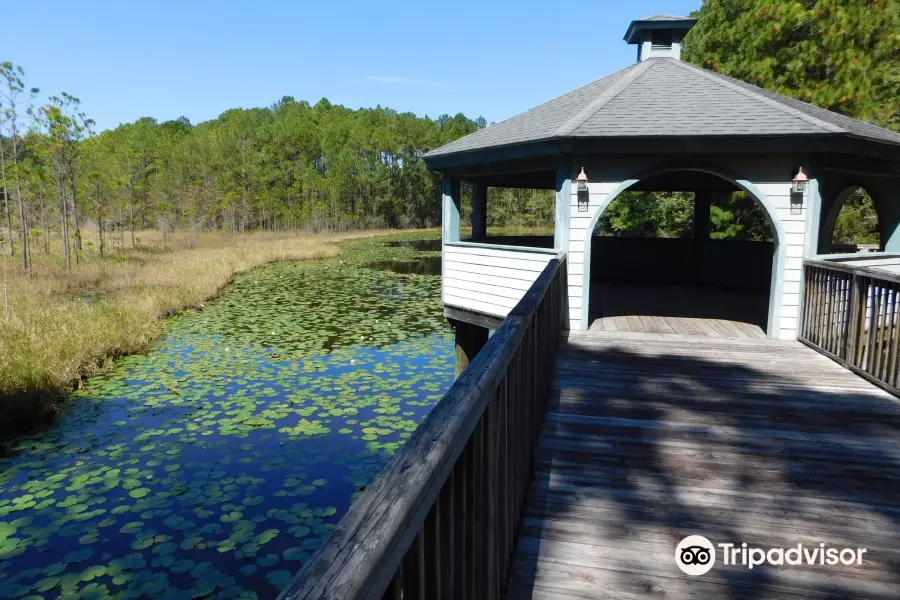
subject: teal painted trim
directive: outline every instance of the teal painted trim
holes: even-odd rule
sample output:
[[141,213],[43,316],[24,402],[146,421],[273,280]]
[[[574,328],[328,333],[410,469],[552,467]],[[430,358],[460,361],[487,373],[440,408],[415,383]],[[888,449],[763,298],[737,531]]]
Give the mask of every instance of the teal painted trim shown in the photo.
[[[772,277],[770,287],[770,297],[767,324],[767,336],[772,339],[779,339],[784,281],[784,275],[786,263],[787,240],[781,221],[777,217],[774,206],[764,193],[749,180],[739,180],[732,181],[753,196],[759,201],[763,208],[773,229],[776,248],[773,260]],[[802,270],[801,270],[800,288],[803,289]]]
[[770,224],[776,244],[776,250],[773,257],[772,279],[770,289],[769,313],[767,323],[767,336],[774,339],[780,335],[780,327],[784,273],[786,261],[786,235],[772,203],[761,190],[751,182],[733,176],[718,166],[699,166],[669,165],[645,171],[636,178],[623,181],[606,196],[591,218],[590,222],[585,234],[584,247],[584,261],[582,289],[581,330],[588,329],[590,278],[591,248],[592,233],[601,215],[612,201],[620,194],[641,180],[662,173],[678,170],[690,170],[708,173],[728,181],[752,195],[761,204]]
[[621,193],[640,181],[640,179],[629,179],[622,182],[607,195],[600,204],[595,213],[592,217],[586,233],[586,237],[584,241],[582,296],[582,303],[580,325],[580,330],[587,330],[589,326],[589,303],[590,295],[591,255],[592,250],[591,243],[593,231],[601,215],[612,201]]
[[443,186],[442,205],[442,239],[444,243],[460,241],[460,184],[459,180],[453,179],[445,175]]
[[882,213],[884,217],[884,224],[882,228],[884,241],[883,250],[887,252],[896,252],[900,251],[900,185],[898,185],[891,198],[882,198],[882,203],[883,208]]
[[445,242],[443,246],[448,247],[474,248],[491,249],[528,253],[541,254],[555,256],[560,252],[556,249],[538,248],[522,246],[491,244],[462,241],[456,242]]
[[[442,249],[448,244],[460,240],[460,182],[445,174],[443,182],[442,199]],[[446,272],[446,262],[445,253],[442,251],[441,256],[442,260],[442,273]],[[444,282],[442,277],[442,302],[444,297]]]
[[822,212],[822,199],[818,179],[814,178],[809,181],[807,197],[807,215],[804,245],[804,257],[815,256],[818,252],[820,232],[822,228],[821,218]]
[[569,234],[570,228],[571,194],[571,174],[567,167],[558,167],[557,171],[556,194],[555,228],[554,237],[554,249],[568,253],[570,236]]

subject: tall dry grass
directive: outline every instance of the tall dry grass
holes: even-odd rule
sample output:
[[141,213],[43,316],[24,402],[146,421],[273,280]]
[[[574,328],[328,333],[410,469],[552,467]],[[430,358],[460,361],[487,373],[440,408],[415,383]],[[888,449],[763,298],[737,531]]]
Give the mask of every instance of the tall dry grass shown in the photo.
[[[166,241],[155,231],[138,232],[136,248],[112,249],[103,260],[92,247],[79,254],[79,263],[66,272],[61,256],[35,248],[33,272],[29,277],[16,259],[3,255],[0,266],[0,429],[21,429],[52,417],[71,388],[97,372],[116,356],[143,351],[160,331],[162,318],[197,305],[214,296],[234,275],[272,261],[317,259],[335,256],[341,251],[337,241],[391,233],[387,231],[338,234],[278,234],[252,233],[237,235],[207,232],[197,234],[193,248],[191,234],[170,234]],[[6,272],[7,285],[5,293],[2,271]]]

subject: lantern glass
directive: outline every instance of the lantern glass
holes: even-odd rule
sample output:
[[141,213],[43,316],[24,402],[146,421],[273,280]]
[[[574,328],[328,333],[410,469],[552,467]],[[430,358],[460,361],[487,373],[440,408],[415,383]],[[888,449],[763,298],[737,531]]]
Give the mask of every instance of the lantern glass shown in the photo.
[[792,191],[795,193],[805,193],[807,189],[807,181],[799,180],[794,179],[793,184]]
[[577,185],[577,191],[581,192],[585,192],[588,191],[588,185],[586,181],[579,181]]

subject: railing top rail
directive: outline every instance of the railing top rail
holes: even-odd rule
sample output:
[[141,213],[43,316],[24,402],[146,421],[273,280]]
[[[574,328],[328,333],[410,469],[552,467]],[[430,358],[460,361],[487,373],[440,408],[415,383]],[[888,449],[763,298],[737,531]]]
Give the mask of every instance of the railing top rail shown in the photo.
[[900,258],[900,252],[878,251],[880,252],[858,252],[850,253],[820,254],[810,257],[815,260],[823,260],[829,262],[850,262],[866,260],[871,260],[881,258]]
[[804,259],[804,265],[808,265],[845,273],[862,275],[868,277],[896,283],[900,283],[900,274],[892,273],[875,268],[866,266],[855,266],[850,264],[839,262],[814,259]]
[[351,600],[378,599],[389,584],[404,555],[423,523],[438,494],[482,416],[490,399],[490,393],[503,376],[535,313],[553,281],[566,255],[559,253],[551,260],[525,295],[446,394],[372,485],[360,497],[340,522],[330,538],[291,581],[278,598],[286,600],[315,600],[325,597]]
[[550,255],[556,257],[560,254],[558,250],[550,248],[542,248],[530,246],[508,245],[478,242],[460,241],[456,242],[445,242],[444,246],[454,248],[471,248],[497,250],[503,251]]

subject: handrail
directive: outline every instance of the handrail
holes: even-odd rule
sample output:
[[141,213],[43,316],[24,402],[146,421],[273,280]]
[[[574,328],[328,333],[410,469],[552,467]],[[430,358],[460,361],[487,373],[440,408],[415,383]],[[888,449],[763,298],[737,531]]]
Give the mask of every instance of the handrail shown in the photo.
[[847,273],[865,275],[893,282],[900,283],[900,274],[895,274],[880,270],[871,266],[855,266],[851,263],[846,263],[842,262],[817,259],[804,259],[804,265],[810,265]]
[[478,242],[473,242],[463,240],[456,242],[446,242],[443,246],[454,248],[468,248],[485,249],[505,251],[550,255],[558,255],[559,251],[551,248],[541,248],[529,246],[506,245],[500,244],[493,244]]
[[804,291],[798,338],[802,342],[840,363],[871,382],[895,394],[900,396],[900,276],[870,268],[808,258],[804,263]]
[[562,325],[566,282],[564,254],[558,254],[548,265],[480,352],[378,478],[351,507],[328,540],[291,581],[279,597],[286,600],[352,600],[394,598],[408,600],[430,598],[498,598],[510,572],[512,553],[542,424]]

